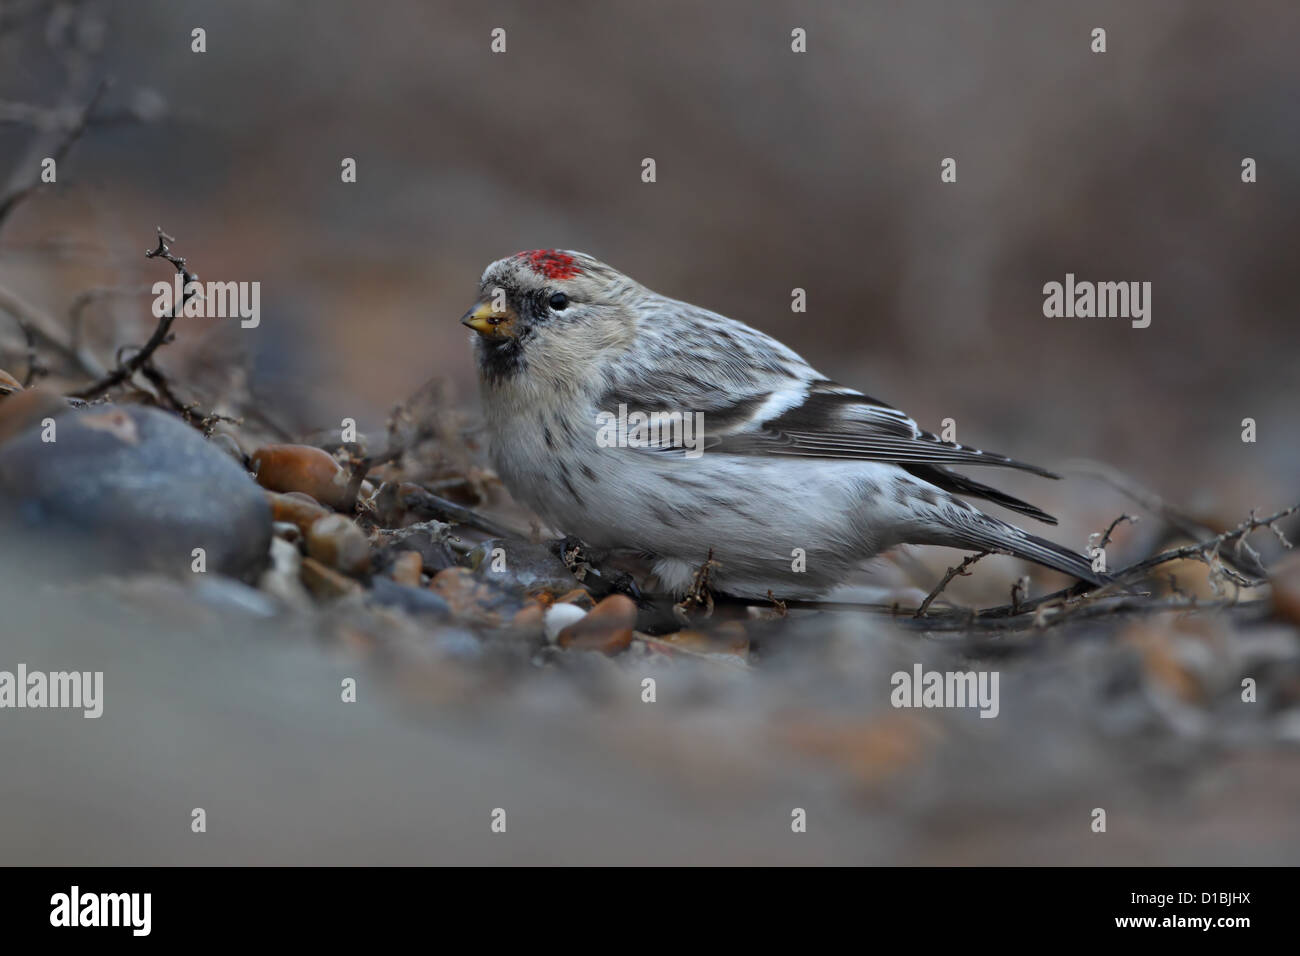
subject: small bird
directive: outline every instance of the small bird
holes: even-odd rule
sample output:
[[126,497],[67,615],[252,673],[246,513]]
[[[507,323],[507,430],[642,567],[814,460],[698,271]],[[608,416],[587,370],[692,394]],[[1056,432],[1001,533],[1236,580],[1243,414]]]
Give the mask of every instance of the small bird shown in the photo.
[[899,543],[922,544],[1012,554],[1098,585],[1102,581],[1082,555],[979,511],[957,495],[982,499],[1048,523],[1057,522],[1039,508],[951,470],[950,466],[1004,466],[1056,478],[1044,469],[952,442],[922,430],[903,412],[823,376],[787,346],[741,322],[652,291],[587,253],[537,249],[497,260],[481,276],[479,300],[461,320],[472,330],[493,466],[511,493],[559,530],[598,548],[631,550],[648,557],[663,588],[684,594],[712,552],[712,589],[741,598],[812,598],[843,582],[862,562]]

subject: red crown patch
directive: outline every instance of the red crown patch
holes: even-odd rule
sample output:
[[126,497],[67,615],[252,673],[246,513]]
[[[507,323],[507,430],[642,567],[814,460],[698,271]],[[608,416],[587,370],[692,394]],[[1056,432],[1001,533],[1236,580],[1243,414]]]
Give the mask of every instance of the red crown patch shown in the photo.
[[533,271],[549,279],[558,280],[571,279],[582,273],[573,256],[556,250],[535,250],[526,252],[520,252],[515,256],[525,258]]

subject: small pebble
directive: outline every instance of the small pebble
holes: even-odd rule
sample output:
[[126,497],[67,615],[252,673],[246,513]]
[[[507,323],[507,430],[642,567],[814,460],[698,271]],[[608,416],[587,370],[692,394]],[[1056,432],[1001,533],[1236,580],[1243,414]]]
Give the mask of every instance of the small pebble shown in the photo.
[[498,626],[502,623],[500,614],[496,608],[502,601],[504,596],[501,591],[490,588],[485,582],[476,580],[469,568],[453,567],[437,572],[429,582],[428,589],[445,599],[450,605],[457,616],[493,626]]
[[421,586],[422,558],[419,552],[407,550],[399,552],[395,555],[390,573],[393,580],[399,584],[411,587],[417,587]]
[[270,566],[260,577],[258,585],[261,590],[293,607],[301,607],[310,603],[310,597],[303,585],[301,572],[302,556],[296,545],[277,537],[270,542]]
[[290,522],[297,525],[304,535],[315,521],[332,513],[308,495],[296,492],[284,493],[265,491],[266,498],[271,503],[273,520],[277,522]]
[[292,444],[274,444],[257,448],[250,458],[250,466],[260,484],[269,490],[281,492],[304,492],[322,504],[337,510],[347,509],[353,504],[348,498],[349,475],[327,452],[311,446]]
[[228,610],[258,618],[270,618],[275,616],[277,612],[276,604],[262,592],[231,578],[216,575],[200,577],[196,585],[195,595],[201,602],[220,610]]
[[544,614],[544,632],[549,642],[556,642],[564,629],[573,625],[582,620],[589,613],[574,605],[556,603],[547,608]]
[[304,585],[319,598],[334,598],[360,592],[361,588],[357,582],[311,557],[303,557],[301,565],[301,578]]
[[398,608],[412,615],[430,614],[440,618],[445,618],[451,615],[451,606],[441,596],[423,588],[405,586],[383,577],[376,577],[373,582],[373,587],[369,595],[372,600],[381,605]]
[[302,531],[298,525],[291,522],[273,521],[272,526],[272,532],[275,537],[292,543],[296,543],[302,539],[303,535]]
[[309,528],[306,535],[307,551],[310,556],[332,568],[353,575],[364,574],[370,567],[370,543],[365,533],[352,521],[343,515],[330,514],[316,520]]
[[566,626],[557,634],[556,643],[567,649],[597,651],[611,655],[626,649],[631,643],[637,616],[637,607],[633,600],[624,595],[614,594],[604,599],[580,620]]
[[511,622],[511,626],[514,630],[530,634],[544,634],[544,621],[546,608],[538,602],[532,602],[527,604],[517,612]]
[[33,388],[7,395],[0,403],[0,444],[33,426],[37,426],[46,418],[56,418],[60,415],[70,411],[70,406],[58,396],[39,388]]

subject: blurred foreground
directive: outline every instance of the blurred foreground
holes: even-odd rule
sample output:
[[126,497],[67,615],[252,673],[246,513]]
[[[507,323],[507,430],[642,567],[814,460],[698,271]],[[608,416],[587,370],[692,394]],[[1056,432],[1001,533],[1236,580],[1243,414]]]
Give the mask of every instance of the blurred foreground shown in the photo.
[[[7,549],[0,566],[4,666],[104,671],[104,714],[93,721],[74,711],[7,711],[1,716],[0,858],[9,864],[487,863],[1294,864],[1300,856],[1300,647],[1294,626],[1216,616],[1086,623],[999,644],[919,636],[868,614],[796,615],[767,633],[747,661],[731,654],[655,653],[639,642],[617,658],[475,636],[462,627],[429,628],[356,602],[288,613],[245,585],[214,578],[195,588],[154,576],[104,584],[55,584],[33,555]],[[1000,715],[981,720],[973,710],[895,710],[887,704],[892,671],[925,668],[993,668],[1001,674]],[[1258,680],[1258,703],[1240,702],[1240,676]],[[1107,833],[1091,833],[1092,810],[1107,810]],[[807,833],[791,833],[793,809],[807,810]],[[341,681],[356,678],[357,702],[341,702]],[[190,832],[191,811],[207,812],[207,833]],[[496,808],[507,813],[507,833],[489,830]],[[641,701],[646,677],[657,681],[657,702]]]

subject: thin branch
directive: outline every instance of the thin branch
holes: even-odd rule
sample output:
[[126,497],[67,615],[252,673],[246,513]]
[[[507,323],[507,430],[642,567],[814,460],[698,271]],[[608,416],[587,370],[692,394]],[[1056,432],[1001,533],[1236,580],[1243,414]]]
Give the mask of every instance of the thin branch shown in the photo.
[[913,616],[917,618],[923,617],[933,601],[939,596],[950,582],[957,576],[969,576],[968,569],[991,552],[987,551],[981,551],[967,557],[957,566],[949,568],[943,578],[935,588],[929,593]]
[[1017,614],[1022,604],[1028,593],[1030,582],[1028,575],[1023,575],[1013,583],[1010,594],[1013,614]]
[[26,356],[27,370],[21,383],[23,388],[29,388],[39,375],[47,374],[48,370],[40,364],[36,346],[37,342],[37,333],[33,326],[19,312],[8,312],[15,321],[23,335],[26,347]]
[[[784,602],[790,610],[866,612],[887,615],[909,626],[937,630],[1011,631],[1118,613],[1204,612],[1212,609],[1260,615],[1271,613],[1269,600],[1242,601],[1235,597],[1212,602],[1181,594],[1176,587],[1170,587],[1177,600],[1153,600],[1150,593],[1113,594],[1115,588],[1164,564],[1181,559],[1197,559],[1209,564],[1213,573],[1235,581],[1232,572],[1217,559],[1222,546],[1260,529],[1272,531],[1287,548],[1292,545],[1275,525],[1300,511],[1300,503],[1262,519],[1252,516],[1233,529],[1199,543],[1164,552],[1116,572],[1109,583],[1098,589],[1084,581],[1027,602],[1015,593],[1011,604],[981,609],[956,609],[927,613],[930,603],[957,574],[970,567],[981,555],[970,556],[957,568],[950,568],[943,581],[914,614],[909,614],[896,605],[803,599],[792,599]],[[758,607],[763,606],[753,600],[716,595],[718,602]],[[1243,578],[1235,582],[1253,586],[1264,583]]]
[[[110,85],[110,80],[104,79],[99,84],[88,102],[81,111],[77,121],[69,127],[54,149],[50,158],[54,159],[56,167],[61,164],[72,147],[85,131],[89,123],[92,114]],[[0,201],[0,228],[18,205],[41,185],[39,170],[30,176],[30,181],[14,188]]]
[[[75,130],[82,121],[83,111],[74,106],[56,107],[44,107],[22,102],[0,100],[0,125],[29,127],[43,133]],[[97,111],[94,116],[85,119],[85,126],[97,128],[153,123],[169,118],[165,103],[152,90],[138,91],[135,102],[127,106]]]
[[1125,513],[1114,519],[1101,536],[1099,542],[1096,547],[1104,550],[1109,544],[1115,530],[1119,524],[1126,521],[1131,524],[1137,523],[1140,519],[1136,516],[1132,516]]
[[1099,480],[1113,488],[1153,514],[1157,515],[1173,528],[1194,539],[1217,531],[1165,501],[1160,495],[1109,465],[1088,459],[1078,459],[1067,462],[1063,471]]
[[1003,617],[981,615],[973,616],[949,612],[930,615],[921,621],[911,618],[902,618],[899,623],[908,627],[917,627],[929,631],[1011,632],[1097,618],[1129,615],[1222,611],[1254,617],[1266,617],[1271,611],[1271,604],[1268,600],[1240,601],[1230,599],[1212,602],[1183,599],[1152,600],[1148,597],[1136,595],[1114,595],[1104,600],[1072,607],[1065,613],[1050,616],[1025,614]]
[[440,520],[474,527],[495,537],[522,538],[526,536],[470,509],[432,494],[412,483],[403,483],[396,492],[400,504],[413,513]]
[[163,257],[183,276],[181,301],[175,304],[170,313],[161,317],[157,326],[145,345],[127,360],[95,382],[78,391],[71,393],[74,397],[90,400],[125,382],[150,362],[155,351],[170,340],[171,327],[176,318],[180,316],[184,305],[192,295],[189,285],[197,280],[197,276],[188,271],[185,259],[172,254],[168,242],[177,241],[158,228],[158,247],[145,253],[147,258]]
[[399,442],[385,448],[379,453],[354,459],[348,485],[346,491],[346,506],[340,509],[347,514],[355,509],[356,501],[362,485],[372,469],[381,465],[396,461],[404,455],[408,448],[408,442]]
[[[1114,576],[1115,580],[1131,580],[1140,574],[1159,566],[1176,560],[1187,559],[1200,560],[1214,568],[1218,553],[1224,544],[1241,539],[1254,531],[1266,528],[1278,535],[1275,523],[1300,511],[1300,504],[1296,504],[1264,519],[1255,518],[1254,514],[1235,528],[1203,542],[1166,551],[1116,572]],[[1220,563],[1218,570],[1246,586],[1257,586],[1264,581],[1253,581],[1235,572],[1230,572]]]
[[[373,469],[391,463],[399,463],[404,456],[422,443],[437,436],[437,431],[429,421],[420,421],[404,435],[400,434],[403,430],[401,426],[403,416],[409,416],[409,410],[429,389],[433,382],[426,382],[405,401],[394,406],[387,423],[387,444],[379,452],[358,457],[352,454],[351,469],[347,491],[345,513],[353,510],[362,485]],[[429,487],[421,486],[428,492]]]
[[175,394],[163,373],[153,363],[148,363],[141,370],[141,374],[154,386],[165,405],[180,414],[188,424],[202,431],[205,437],[211,437],[216,425],[223,422],[236,425],[243,425],[243,419],[212,412],[202,412],[198,402],[184,402]]
[[1276,523],[1300,510],[1300,503],[1262,519],[1251,517],[1234,529],[1199,543],[1166,551],[1114,572],[1106,585],[1095,589],[1084,582],[1077,582],[1073,585],[1030,601],[982,609],[978,612],[981,617],[1012,617],[1051,605],[1080,606],[1103,597],[1112,596],[1115,589],[1127,582],[1139,580],[1154,568],[1178,560],[1190,559],[1199,560],[1211,567],[1212,573],[1229,579],[1243,587],[1254,587],[1264,584],[1263,580],[1250,579],[1226,566],[1219,558],[1218,551],[1225,544],[1257,530],[1267,529],[1277,534]]
[[711,616],[714,609],[714,601],[711,588],[712,571],[720,564],[713,558],[714,550],[710,548],[704,561],[695,571],[691,585],[682,600],[673,606],[673,615],[683,624],[689,624],[689,611],[693,609],[704,609],[705,617]]
[[[1161,496],[1111,466],[1088,459],[1078,459],[1066,464],[1065,471],[1099,480],[1115,489],[1153,514],[1157,515],[1168,527],[1193,540],[1199,540],[1219,533],[1223,528],[1214,527],[1165,501]],[[1228,555],[1225,560],[1234,564],[1234,556]],[[1242,566],[1235,569],[1244,573],[1248,568]],[[1261,571],[1262,567],[1257,564],[1252,570]]]
[[[114,296],[142,296],[150,291],[150,286],[101,286],[84,290],[75,297],[68,309],[69,347],[78,351],[82,346],[82,334],[85,310],[96,301]],[[91,375],[96,378],[104,373],[105,369],[101,368]]]
[[[1146,594],[1126,594],[1069,605],[1058,598],[1054,604],[1040,598],[1035,613],[998,614],[966,609],[944,609],[932,611],[922,618],[899,611],[897,605],[793,599],[785,602],[790,610],[828,611],[869,613],[890,618],[903,627],[928,631],[1012,632],[1119,614],[1150,614],[1222,611],[1254,617],[1267,617],[1271,612],[1271,602],[1265,599],[1247,601],[1229,600],[1207,602],[1192,598],[1153,600]],[[716,595],[717,603],[761,607],[753,600]]]
[[62,327],[58,321],[27,302],[9,289],[0,284],[0,309],[9,312],[25,329],[29,329],[42,341],[76,364],[79,369],[87,375],[98,376],[104,374],[104,368],[89,352],[70,343],[64,336]]
[[267,410],[256,403],[256,396],[251,396],[255,402],[242,410],[246,416],[259,422],[282,442],[293,443],[295,439],[295,433],[271,416]]
[[557,555],[577,581],[598,600],[613,593],[621,593],[637,602],[638,606],[644,606],[647,599],[630,573],[618,568],[604,565],[603,560],[608,554],[599,558],[578,538],[570,535],[551,543],[550,550]]

